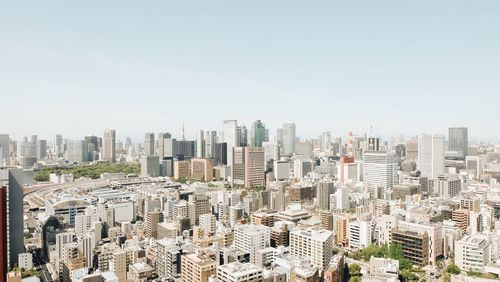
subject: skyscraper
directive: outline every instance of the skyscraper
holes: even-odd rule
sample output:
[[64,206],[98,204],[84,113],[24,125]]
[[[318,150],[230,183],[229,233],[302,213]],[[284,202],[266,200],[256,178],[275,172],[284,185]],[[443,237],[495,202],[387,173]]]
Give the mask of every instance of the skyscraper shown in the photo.
[[296,128],[295,123],[285,123],[283,126],[283,145],[284,153],[287,154],[292,154],[295,152],[296,136]]
[[264,124],[259,120],[256,120],[252,125],[252,126],[251,147],[262,147],[262,143],[266,141],[266,129]]
[[63,142],[63,138],[62,135],[57,134],[54,136],[53,151],[56,157],[61,157],[64,152]]
[[151,156],[155,154],[155,138],[154,133],[147,133],[145,134],[144,149],[144,154],[147,156]]
[[433,135],[423,134],[419,136],[418,145],[418,162],[417,169],[421,171],[421,175],[430,179],[436,179],[437,177],[445,172],[444,140],[445,139],[443,135]]
[[0,164],[1,164],[3,159],[5,159],[9,158],[10,152],[10,147],[9,145],[10,139],[8,134],[0,134]]
[[235,120],[225,120],[223,125],[223,140],[225,144],[226,142],[227,148],[227,162],[228,164],[232,164],[232,154],[233,147],[235,147],[239,145],[238,135],[237,132],[237,121]]
[[205,136],[205,158],[211,159],[214,160],[215,158],[216,152],[217,136],[217,132],[215,131],[206,131]]
[[467,156],[468,148],[468,129],[464,127],[451,127],[453,128],[449,128],[449,138],[448,151],[450,151],[457,152],[460,157],[460,158],[465,159],[465,156]]
[[116,162],[116,131],[113,129],[106,129],[104,132],[103,145],[102,156],[102,160],[112,162],[112,163]]
[[203,130],[199,130],[197,135],[196,146],[196,157],[199,158],[205,158],[206,153],[205,150],[205,146],[206,142],[205,140],[204,131]]
[[387,196],[389,192],[388,190],[393,187],[393,185],[398,183],[398,165],[396,156],[392,153],[381,151],[369,151],[364,153],[363,158],[363,181],[364,183],[384,188],[384,194]]
[[321,151],[324,152],[328,151],[331,145],[331,133],[328,131],[326,132],[321,133]]
[[14,267],[17,263],[18,255],[24,252],[24,239],[23,234],[24,230],[23,205],[23,187],[22,178],[23,180],[22,170],[18,169],[2,169],[0,172],[0,273],[4,282],[8,267]]

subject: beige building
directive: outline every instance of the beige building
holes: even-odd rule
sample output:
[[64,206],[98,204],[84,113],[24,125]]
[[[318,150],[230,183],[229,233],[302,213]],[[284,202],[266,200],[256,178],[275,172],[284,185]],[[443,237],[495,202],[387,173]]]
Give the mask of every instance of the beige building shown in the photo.
[[189,178],[190,176],[190,168],[189,161],[181,161],[178,160],[174,161],[174,179]]
[[311,258],[311,264],[321,270],[326,269],[332,257],[333,251],[333,232],[328,230],[308,230],[296,229],[290,233],[290,254],[296,256],[307,256]]
[[182,281],[187,282],[207,282],[209,277],[215,273],[217,265],[215,261],[210,258],[205,256],[202,254],[196,254],[191,254],[182,256],[181,273]]
[[233,150],[232,177],[232,186],[243,186],[248,188],[261,187],[265,187],[265,155],[264,148],[258,147],[235,147]]
[[154,270],[155,269],[148,264],[144,262],[139,262],[141,263],[136,263],[129,266],[129,269],[127,277],[128,279],[125,281],[134,282],[144,282],[149,281],[148,278],[153,274]]
[[191,177],[193,180],[200,181],[204,181],[206,182],[213,181],[214,177],[214,174],[212,165],[210,159],[195,158],[191,160]]
[[491,260],[490,249],[490,242],[488,236],[480,234],[476,234],[471,236],[466,235],[459,240],[455,241],[455,263],[461,270],[466,271],[472,270],[479,272],[484,272],[484,266],[488,264]]

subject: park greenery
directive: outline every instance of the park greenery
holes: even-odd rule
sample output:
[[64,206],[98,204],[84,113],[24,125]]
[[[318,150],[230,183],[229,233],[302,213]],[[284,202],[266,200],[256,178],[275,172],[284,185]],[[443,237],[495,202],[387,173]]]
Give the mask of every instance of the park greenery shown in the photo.
[[447,269],[446,267],[446,272],[451,274],[456,275],[460,274],[461,272],[460,268],[455,264],[451,263],[453,264],[448,265]]
[[106,173],[115,173],[136,174],[140,174],[140,164],[122,163],[97,163],[93,164],[74,166],[68,166],[46,167],[39,171],[35,178],[36,181],[41,182],[45,182],[49,181],[49,175],[53,173],[58,175],[67,174],[72,174],[76,180],[77,179],[83,177],[87,177],[92,179],[96,179],[100,178],[101,174]]
[[[419,279],[418,275],[415,274],[410,261],[403,256],[403,251],[401,246],[396,244],[386,244],[380,245],[372,244],[367,247],[359,251],[348,253],[348,257],[352,258],[356,260],[360,260],[369,261],[371,257],[384,258],[388,258],[400,261],[399,262],[400,274],[400,281],[418,281]],[[349,272],[352,278],[351,268],[349,269]]]

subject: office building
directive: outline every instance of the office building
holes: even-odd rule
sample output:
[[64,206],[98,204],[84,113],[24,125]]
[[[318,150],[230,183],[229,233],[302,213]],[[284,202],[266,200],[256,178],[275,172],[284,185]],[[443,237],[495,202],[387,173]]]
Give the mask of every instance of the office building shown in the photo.
[[283,148],[284,154],[289,155],[293,154],[295,152],[296,138],[296,128],[295,123],[287,123],[283,124],[282,134],[283,142]]
[[159,156],[153,155],[146,155],[141,158],[141,176],[144,176],[157,177],[161,175],[160,170],[160,163]]
[[144,147],[144,153],[146,156],[150,156],[155,155],[155,137],[154,133],[147,133],[145,134]]
[[484,272],[484,267],[490,263],[492,255],[490,248],[490,241],[487,235],[480,234],[476,234],[471,236],[467,235],[463,236],[460,240],[455,241],[455,264],[463,271],[469,271]]
[[381,151],[371,151],[363,153],[363,183],[370,185],[379,186],[383,188],[384,194],[387,199],[389,190],[389,189],[398,183],[398,165],[396,156],[392,153]]
[[455,175],[441,175],[437,177],[437,182],[435,185],[435,192],[440,196],[444,198],[451,198],[459,195],[459,194],[461,190],[461,181],[459,177]]
[[224,129],[223,134],[223,142],[226,143],[226,157],[227,159],[226,164],[232,164],[233,162],[233,149],[234,147],[238,147],[240,142],[237,130],[237,121],[235,120],[225,120],[223,125]]
[[203,159],[195,158],[191,160],[191,177],[193,180],[200,181],[204,181],[208,182],[213,180],[213,170],[211,162],[209,159]]
[[10,138],[8,134],[0,134],[0,164],[2,163],[3,159],[6,159],[10,157]]
[[421,266],[426,266],[429,262],[429,237],[427,232],[420,232],[412,231],[396,228],[392,229],[392,244],[397,244],[401,246],[403,251],[403,256],[407,259],[413,264]]
[[248,188],[259,187],[265,187],[265,171],[264,152],[264,148],[260,147],[235,147],[233,150],[233,162],[231,166],[232,172],[232,186],[243,186]]
[[0,249],[0,273],[2,277],[6,277],[7,270],[17,264],[19,255],[24,252],[24,238],[23,234],[24,230],[23,189],[23,179],[22,170],[18,169],[0,169]]
[[212,259],[202,254],[192,253],[194,254],[183,255],[181,265],[181,273],[182,281],[189,282],[208,282],[210,276],[215,274],[217,263]]
[[310,230],[296,229],[290,233],[290,254],[294,256],[306,256],[311,258],[311,264],[321,270],[325,270],[328,266],[332,257],[333,251],[333,232],[328,230],[321,229],[317,230]]
[[380,149],[380,139],[375,137],[371,137],[369,138],[368,139],[368,151],[379,151]]
[[206,158],[206,147],[205,134],[204,130],[199,130],[197,134],[196,145],[196,158]]
[[449,128],[449,134],[448,151],[452,152],[456,152],[455,156],[456,154],[460,159],[464,160],[465,158],[468,154],[468,129],[465,127],[451,127],[453,128]]
[[116,131],[113,129],[106,129],[104,132],[103,142],[102,155],[102,160],[105,161],[112,162],[112,163],[116,162]]
[[256,252],[261,249],[266,248],[270,246],[270,228],[266,226],[262,225],[250,224],[237,224],[234,228],[234,247],[239,250],[246,252],[250,254],[250,262],[255,262]]
[[264,124],[259,120],[256,120],[252,125],[252,133],[250,145],[252,147],[262,147],[262,143],[266,141],[266,129]]
[[174,163],[174,176],[173,174],[174,179],[186,179],[190,177],[190,166],[189,161],[185,161],[175,160]]
[[365,248],[372,243],[372,221],[365,218],[358,218],[358,219],[348,222],[349,229],[349,233],[348,237],[349,243],[349,248],[355,250],[359,250]]
[[67,147],[66,154],[66,160],[70,162],[71,163],[84,163],[89,161],[90,154],[89,153],[88,148],[89,150],[89,145],[87,141],[77,140],[71,140],[67,142],[66,147]]
[[445,172],[444,139],[444,135],[433,135],[423,134],[419,136],[418,143],[418,156],[417,169],[421,171],[421,175],[430,179],[436,179],[437,177]]

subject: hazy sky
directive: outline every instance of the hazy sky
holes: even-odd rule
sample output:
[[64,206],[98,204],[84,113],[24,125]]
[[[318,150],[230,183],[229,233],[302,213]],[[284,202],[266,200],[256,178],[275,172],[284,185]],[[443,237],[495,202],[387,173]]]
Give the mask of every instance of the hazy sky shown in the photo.
[[500,0],[451,0],[403,1],[399,0],[331,1],[256,0],[250,1],[66,1],[4,1],[0,6],[0,133],[9,133],[15,138],[36,133],[47,138],[58,132],[69,138],[79,138],[88,133],[102,135],[103,128],[116,128],[119,139],[129,134],[137,140],[147,131],[169,131],[179,136],[184,120],[188,137],[194,137],[197,129],[222,130],[222,119],[237,119],[248,126],[256,119],[262,119],[271,129],[271,134],[282,122],[296,122],[299,137],[317,136],[321,131],[330,130],[334,136],[365,132],[372,124],[377,134],[418,133],[447,133],[448,126],[468,126],[471,137],[500,137]]

